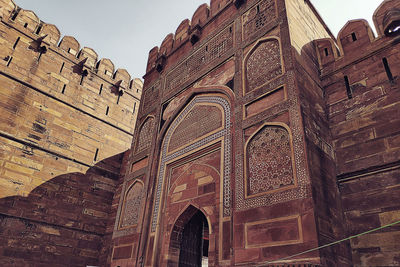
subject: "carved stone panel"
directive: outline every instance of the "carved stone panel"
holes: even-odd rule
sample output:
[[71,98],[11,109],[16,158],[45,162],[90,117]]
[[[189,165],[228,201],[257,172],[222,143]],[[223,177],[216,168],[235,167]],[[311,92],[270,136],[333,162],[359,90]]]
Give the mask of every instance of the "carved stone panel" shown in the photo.
[[168,150],[168,152],[173,151],[182,146],[198,139],[199,138],[220,128],[223,126],[223,117],[222,110],[215,106],[209,105],[197,105],[189,112],[183,120],[178,126],[172,134]]
[[120,228],[124,228],[130,226],[136,225],[138,222],[139,217],[141,209],[143,196],[143,186],[141,182],[135,182],[128,190],[125,197],[122,214],[120,221]]
[[151,146],[151,141],[154,129],[154,118],[149,116],[143,124],[140,129],[140,132],[138,138],[136,149],[136,153],[138,153],[147,149]]
[[213,38],[205,44],[199,48],[190,56],[171,71],[167,75],[165,84],[165,88],[166,92],[169,92],[188,81],[191,77],[223,55],[231,48],[233,47],[233,33],[234,35],[233,25],[230,25],[223,30],[219,33]]
[[279,41],[274,38],[259,41],[253,49],[249,53],[245,61],[246,85],[246,93],[256,89],[267,83],[277,77],[283,74],[283,70],[280,47]]
[[153,105],[158,98],[161,84],[160,81],[158,81],[148,88],[144,90],[142,99],[143,110],[147,110],[149,107]]
[[243,40],[248,40],[255,33],[263,28],[269,22],[273,20],[277,17],[276,10],[275,0],[263,0],[249,10],[242,16],[243,34]]
[[288,131],[284,127],[275,125],[269,125],[262,128],[251,138],[247,144],[246,149],[247,163],[246,161],[247,170],[246,193],[247,197],[284,189],[289,186],[293,186],[296,182],[293,173],[292,150],[290,136]]

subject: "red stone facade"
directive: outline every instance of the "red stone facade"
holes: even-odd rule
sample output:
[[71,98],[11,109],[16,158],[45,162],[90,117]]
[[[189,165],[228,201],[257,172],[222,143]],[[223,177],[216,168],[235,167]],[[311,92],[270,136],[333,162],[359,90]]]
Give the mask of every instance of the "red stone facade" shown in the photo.
[[[385,0],[373,13],[377,37],[365,20],[355,20],[347,23],[335,39],[309,1],[289,0],[211,0],[210,4],[201,5],[190,20],[182,20],[175,33],[167,35],[161,45],[150,50],[144,80],[143,94],[131,148],[122,156],[115,156],[91,168],[86,175],[75,173],[57,177],[38,187],[27,197],[1,198],[0,237],[4,245],[0,247],[0,263],[5,266],[73,266],[94,265],[118,267],[139,266],[201,266],[200,263],[190,263],[191,238],[207,250],[200,253],[210,266],[400,266],[400,224],[320,249],[314,249],[338,240],[399,221],[400,217],[400,92],[399,84],[400,66],[400,3],[396,0]],[[73,38],[64,37],[59,47],[69,52],[79,50]],[[102,76],[113,72],[112,62],[102,59],[96,68]],[[14,9],[9,7],[1,9],[12,19]],[[37,121],[36,132],[45,131]],[[7,69],[8,60],[1,69]],[[117,90],[121,84],[113,83]]]
[[[184,256],[185,232],[192,218],[201,212],[208,221],[204,235],[208,241],[208,265],[214,266],[395,266],[399,264],[400,251],[395,240],[400,231],[398,226],[325,248],[295,256],[291,256],[400,219],[398,170],[400,125],[399,116],[399,61],[398,30],[385,35],[384,17],[395,29],[400,25],[398,13],[399,5],[397,1],[384,1],[374,14],[378,36],[374,35],[366,21],[351,21],[342,29],[336,41],[309,1],[275,0],[221,1],[212,0],[210,4],[200,6],[191,20],[184,20],[173,34],[168,35],[159,47],[150,50],[144,83],[143,104],[139,112],[136,146],[144,147],[128,155],[126,161],[131,167],[120,186],[119,208],[113,233],[111,266],[180,266]],[[128,196],[131,185],[137,183],[144,184],[143,201],[131,202]],[[139,221],[123,229],[119,228],[127,208],[138,213]],[[388,13],[398,15],[388,19]]]

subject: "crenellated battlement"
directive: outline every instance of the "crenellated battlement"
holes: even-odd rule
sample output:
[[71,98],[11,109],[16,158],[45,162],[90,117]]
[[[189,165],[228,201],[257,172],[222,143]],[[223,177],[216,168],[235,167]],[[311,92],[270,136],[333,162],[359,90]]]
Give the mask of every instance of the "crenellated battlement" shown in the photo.
[[[1,87],[0,102],[12,104],[0,108],[10,122],[0,125],[0,133],[6,134],[22,142],[30,142],[52,153],[57,153],[65,157],[81,162],[83,166],[90,166],[96,162],[126,150],[130,147],[137,116],[143,84],[141,80],[132,78],[127,70],[115,67],[110,59],[98,57],[98,53],[92,48],[84,47],[72,36],[62,36],[58,28],[54,25],[42,22],[34,12],[20,8],[11,0],[0,0],[0,71]],[[14,128],[19,128],[17,135]],[[32,126],[40,123],[40,127]]]
[[397,33],[399,31],[398,27],[400,27],[400,16],[393,20],[393,13],[396,10],[400,11],[400,2],[393,0],[386,0],[374,11],[373,19],[378,36],[376,36],[368,22],[364,19],[357,19],[348,21],[339,32],[336,40],[329,38],[319,39],[314,41],[317,52],[319,64],[323,74],[332,71],[363,57],[363,54],[369,53],[374,50],[378,50],[387,45],[391,44],[393,38],[390,38],[397,34],[384,33],[390,28],[397,29]]
[[237,10],[244,1],[232,0],[211,0],[209,4],[205,3],[199,6],[192,16],[191,20],[187,19],[183,20],[176,29],[175,33],[171,33],[166,36],[160,46],[160,47],[157,46],[150,50],[148,60],[146,71],[148,73],[152,70],[162,71],[162,70],[167,58],[181,47],[189,42],[193,46],[207,36],[207,33],[211,32],[211,29],[205,29],[210,21],[214,21],[217,25],[211,25],[213,29],[217,28],[224,23],[226,19],[224,18],[218,20],[214,19],[225,9],[232,6]]
[[84,66],[101,77],[114,82],[120,82],[120,86],[127,90],[131,89],[128,85],[132,82],[131,77],[124,68],[115,70],[114,64],[108,59],[98,59],[98,55],[94,49],[86,47],[81,48],[80,44],[73,36],[64,36],[60,42],[61,35],[60,31],[55,25],[46,23],[40,20],[38,16],[32,11],[23,9],[19,7],[11,0],[0,0],[0,15],[1,19],[22,33],[35,40],[39,39],[46,46],[62,54],[78,64],[85,59]]

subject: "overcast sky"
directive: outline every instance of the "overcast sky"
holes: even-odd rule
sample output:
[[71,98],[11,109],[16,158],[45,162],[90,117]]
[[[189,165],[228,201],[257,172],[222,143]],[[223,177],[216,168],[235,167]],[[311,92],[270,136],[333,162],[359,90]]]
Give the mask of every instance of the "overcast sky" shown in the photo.
[[[166,35],[175,31],[180,22],[186,18],[190,19],[197,7],[208,0],[70,0],[14,0],[16,4],[25,9],[32,10],[38,15],[40,19],[48,23],[55,24],[60,30],[62,35],[72,35],[79,41],[82,47],[86,46],[94,49],[98,54],[100,58],[104,57],[112,60],[116,68],[125,68],[132,76],[141,78],[144,74],[149,50],[155,46],[159,46]],[[335,36],[348,20],[362,18],[367,19],[374,30],[372,14],[382,1],[378,0],[311,0]]]

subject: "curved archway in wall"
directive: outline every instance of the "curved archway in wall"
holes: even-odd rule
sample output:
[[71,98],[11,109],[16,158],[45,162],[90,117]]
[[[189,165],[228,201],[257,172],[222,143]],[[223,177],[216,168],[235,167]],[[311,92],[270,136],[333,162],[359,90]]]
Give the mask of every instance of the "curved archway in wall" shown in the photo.
[[[221,204],[222,216],[229,216],[231,211],[230,203],[231,199],[230,185],[231,167],[231,110],[229,102],[224,96],[215,94],[196,95],[183,109],[177,116],[166,132],[162,143],[159,168],[156,180],[155,196],[151,226],[151,232],[155,232],[159,221],[160,211],[163,205],[165,196],[165,188],[170,182],[166,175],[166,170],[167,164],[210,145],[217,142],[221,142],[222,149],[221,162],[222,177],[221,194],[223,201]],[[206,130],[196,131],[196,133],[191,135],[192,142],[188,142],[185,131],[188,126],[192,131],[197,127],[205,127]],[[182,123],[188,122],[187,127],[181,127]],[[209,116],[209,110],[214,112],[213,116]],[[206,120],[202,120],[201,116],[206,116]],[[199,120],[201,121],[200,125],[195,124]],[[210,117],[214,119],[210,123]],[[178,137],[178,141],[173,140]]]
[[204,213],[196,207],[189,205],[180,215],[175,222],[171,233],[168,257],[168,266],[202,266],[202,261],[208,261],[209,235],[210,231],[207,219]]

